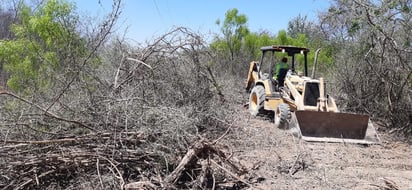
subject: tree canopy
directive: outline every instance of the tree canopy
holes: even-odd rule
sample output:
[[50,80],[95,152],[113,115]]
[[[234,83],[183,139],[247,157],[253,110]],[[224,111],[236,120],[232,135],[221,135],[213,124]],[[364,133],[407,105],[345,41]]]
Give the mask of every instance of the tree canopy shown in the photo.
[[23,4],[19,10],[19,21],[11,26],[14,39],[3,39],[0,44],[0,56],[4,64],[5,70],[11,74],[6,84],[13,90],[23,92],[34,92],[38,90],[50,87],[55,80],[55,75],[66,73],[78,64],[76,60],[86,55],[86,51],[83,40],[76,31],[78,21],[78,17],[73,13],[74,5],[61,0],[50,0],[42,4],[35,10]]

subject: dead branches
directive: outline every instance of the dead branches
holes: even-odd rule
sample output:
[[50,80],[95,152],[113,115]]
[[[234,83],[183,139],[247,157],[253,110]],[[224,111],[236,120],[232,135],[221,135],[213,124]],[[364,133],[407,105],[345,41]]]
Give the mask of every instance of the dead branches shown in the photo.
[[[63,86],[43,96],[25,96],[2,90],[0,95],[11,97],[0,99],[0,127],[0,141],[0,188],[45,189],[88,187],[92,188],[113,189],[123,188],[125,183],[137,182],[135,186],[145,186],[149,188],[183,188],[190,189],[209,186],[216,187],[224,180],[231,181],[235,184],[246,184],[247,180],[240,181],[243,170],[235,164],[230,162],[223,152],[213,144],[206,141],[195,143],[198,138],[216,139],[224,134],[227,128],[225,105],[218,99],[224,97],[212,70],[207,67],[210,58],[206,46],[201,37],[185,28],[178,28],[162,36],[144,48],[133,49],[117,44],[105,50],[102,60],[108,61],[97,71],[88,71],[90,75],[80,77],[72,76],[76,81],[72,83],[70,75]],[[108,82],[104,86],[100,81]]]
[[[174,184],[178,180],[182,173],[187,167],[190,163],[197,162],[199,158],[200,159],[205,159],[210,158],[210,156],[216,156],[221,159],[225,162],[229,164],[229,166],[235,166],[229,162],[226,157],[224,153],[213,146],[209,143],[203,140],[198,142],[191,148],[188,151],[174,171],[165,178],[165,182]],[[236,167],[232,167],[238,175],[241,175],[245,173],[245,171],[240,169]],[[216,161],[211,160],[211,162],[215,163],[217,165]],[[208,157],[205,158],[205,156],[209,156]]]
[[407,134],[412,134],[411,120],[410,119],[412,115],[410,111],[412,107],[411,100],[412,75],[411,48],[410,40],[411,32],[411,17],[404,15],[404,9],[409,11],[410,3],[408,5],[400,2],[395,3],[397,6],[387,2],[382,3],[353,0],[355,1],[340,1],[340,3],[332,6],[329,12],[322,15],[322,28],[329,30],[324,32],[329,36],[342,39],[339,43],[343,45],[336,55],[335,66],[336,94],[340,96],[342,107],[346,107],[349,111],[366,113],[375,119],[384,120],[387,126],[400,129]]
[[[162,159],[158,153],[152,152],[147,148],[148,136],[141,132],[116,134],[107,133],[96,135],[91,135],[59,139],[52,139],[40,141],[5,141],[0,148],[0,167],[4,168],[0,173],[0,188],[5,189],[13,187],[17,189],[27,189],[52,186],[61,187],[66,186],[58,181],[64,181],[68,183],[79,175],[96,176],[100,180],[94,182],[103,185],[110,182],[103,180],[102,176],[113,176],[112,185],[122,188],[131,189],[139,187],[144,187],[148,189],[171,188],[215,187],[229,182],[239,185],[251,185],[242,176],[247,172],[244,168],[228,159],[224,152],[204,139],[195,143],[187,152],[175,169],[161,180],[158,176],[163,174],[156,173],[165,168],[153,161]],[[124,186],[127,181],[137,181]],[[130,174],[136,177],[130,178]]]
[[[224,152],[205,140],[200,140],[193,145],[187,152],[175,169],[168,175],[164,179],[160,184],[164,187],[170,187],[175,185],[179,180],[181,184],[186,179],[189,172],[193,181],[197,182],[196,186],[200,188],[209,187],[215,187],[224,181],[227,183],[229,177],[233,178],[233,184],[242,183],[245,185],[251,186],[248,182],[239,176],[246,174],[247,171],[243,168],[234,164],[226,157]],[[147,182],[135,182],[125,185],[126,189],[135,189],[144,186],[148,188],[148,189],[153,188],[153,183]],[[216,179],[215,175],[220,169],[225,174],[229,175],[223,179]],[[229,167],[229,170],[218,163],[219,162]],[[206,179],[211,178],[213,179]]]
[[[146,150],[139,148],[133,148],[145,143],[145,135],[139,132],[133,133],[125,133],[113,134],[107,133],[60,139],[54,139],[39,141],[5,141],[0,148],[0,165],[2,168],[0,182],[0,188],[6,188],[26,189],[42,187],[46,187],[52,184],[63,187],[65,184],[59,184],[59,181],[69,181],[79,175],[78,172],[82,171],[84,175],[112,175],[118,180],[116,183],[120,189],[124,184],[124,172],[126,171],[139,173],[135,167],[139,165],[140,168],[153,167],[152,163],[148,163],[153,159],[157,159],[158,156]],[[96,165],[98,166],[98,173],[96,170]]]
[[390,179],[386,178],[381,178],[380,181],[381,179],[384,183],[384,185],[372,184],[370,184],[370,185],[379,189],[386,190],[398,190],[400,189],[394,181]]
[[32,106],[33,106],[43,112],[45,116],[53,118],[58,120],[61,121],[75,124],[81,127],[83,127],[92,131],[96,131],[92,127],[85,124],[81,122],[74,120],[67,119],[63,117],[58,116],[37,104],[30,101],[15,94],[5,90],[1,90],[0,93],[0,95],[7,95],[14,98],[19,100]]

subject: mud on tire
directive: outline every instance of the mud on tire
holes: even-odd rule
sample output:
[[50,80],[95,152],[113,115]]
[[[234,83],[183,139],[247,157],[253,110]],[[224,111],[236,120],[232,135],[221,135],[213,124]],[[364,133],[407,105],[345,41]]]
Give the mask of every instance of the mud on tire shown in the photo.
[[265,90],[263,86],[259,85],[255,86],[254,86],[250,94],[249,99],[249,111],[251,115],[256,116],[263,107],[263,103],[265,99]]

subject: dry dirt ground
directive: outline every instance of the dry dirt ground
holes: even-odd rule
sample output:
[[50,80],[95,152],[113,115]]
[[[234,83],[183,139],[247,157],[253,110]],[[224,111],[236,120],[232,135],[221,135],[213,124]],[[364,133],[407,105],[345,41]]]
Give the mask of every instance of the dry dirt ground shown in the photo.
[[247,109],[239,106],[237,123],[231,129],[235,131],[225,138],[232,147],[228,147],[232,152],[232,158],[239,160],[254,176],[249,176],[250,184],[248,189],[406,189],[412,189],[412,147],[411,143],[396,141],[392,137],[378,130],[378,134],[381,140],[380,144],[367,146],[363,145],[339,143],[321,143],[305,142],[280,129],[275,128],[269,114],[255,117],[249,115]]

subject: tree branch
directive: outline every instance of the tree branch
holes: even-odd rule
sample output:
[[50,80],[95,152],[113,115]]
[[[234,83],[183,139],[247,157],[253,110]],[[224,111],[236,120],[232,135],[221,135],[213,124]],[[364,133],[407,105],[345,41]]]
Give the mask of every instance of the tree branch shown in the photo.
[[33,106],[38,109],[42,111],[46,116],[62,121],[70,123],[76,124],[84,128],[86,128],[94,132],[96,132],[97,131],[90,126],[89,126],[79,121],[67,119],[59,116],[51,112],[37,104],[30,101],[19,96],[15,94],[5,90],[1,90],[0,93],[0,95],[7,95],[11,97],[15,98],[23,102]]

